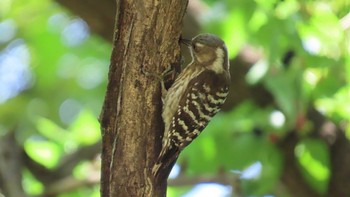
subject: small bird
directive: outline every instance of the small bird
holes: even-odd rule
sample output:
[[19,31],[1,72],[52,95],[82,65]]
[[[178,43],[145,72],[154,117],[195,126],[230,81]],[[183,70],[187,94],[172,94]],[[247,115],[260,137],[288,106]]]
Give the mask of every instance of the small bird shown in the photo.
[[[193,141],[202,131],[207,125],[211,119],[221,108],[226,99],[229,90],[230,80],[228,53],[224,42],[218,36],[211,34],[201,34],[190,40],[182,39],[181,41],[189,47],[192,57],[192,61],[179,75],[166,93],[163,99],[163,109],[162,116],[165,126],[165,130],[162,141],[162,149],[151,172],[157,177],[164,168],[167,173],[170,173],[170,169],[175,163],[181,151]],[[167,174],[161,176],[169,176]]]

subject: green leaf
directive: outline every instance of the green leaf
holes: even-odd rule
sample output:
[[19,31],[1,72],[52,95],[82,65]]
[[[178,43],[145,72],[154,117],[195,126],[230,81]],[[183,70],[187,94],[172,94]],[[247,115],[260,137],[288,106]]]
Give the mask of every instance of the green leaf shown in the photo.
[[271,191],[279,181],[281,170],[283,166],[283,162],[281,154],[278,150],[279,149],[272,144],[268,143],[263,143],[261,147],[255,151],[259,153],[257,153],[256,160],[260,161],[262,165],[262,170],[260,175],[257,179],[251,180],[243,180],[242,185],[244,189],[244,193],[248,196],[253,195],[262,196],[267,193],[271,192]]
[[296,81],[294,77],[289,75],[285,73],[279,73],[279,74],[267,76],[265,80],[264,79],[267,89],[272,93],[278,104],[278,105],[282,110],[287,117],[287,119],[290,121],[289,124],[293,124],[298,111],[297,106],[297,97],[299,90],[300,92],[300,87],[298,83],[301,83],[297,81]]
[[73,140],[79,144],[85,145],[89,145],[97,142],[100,138],[101,137],[99,124],[97,118],[91,112],[87,110],[84,110],[80,112],[78,116],[75,120],[71,125],[69,129],[71,132]]
[[303,174],[304,177],[311,186],[317,191],[322,194],[323,194],[327,191],[327,187],[330,175],[330,166],[329,161],[330,159],[328,147],[324,142],[320,140],[310,139],[304,139],[296,146],[295,153],[302,168]]
[[182,196],[188,192],[191,188],[190,186],[186,187],[171,187],[171,186],[167,188],[167,195],[165,196],[170,197],[177,197]]
[[45,141],[40,139],[30,138],[24,143],[24,147],[26,152],[32,159],[49,168],[51,168],[55,167],[58,162],[63,151],[60,146],[59,146],[55,143],[49,141]]
[[23,170],[23,177],[22,182],[23,188],[26,192],[32,196],[35,196],[41,194],[43,192],[44,188],[43,184],[37,180],[33,176],[28,170]]
[[69,139],[69,132],[66,130],[57,125],[56,123],[49,119],[41,117],[37,119],[36,124],[39,133],[46,137],[46,138],[55,142],[59,144],[64,145]]

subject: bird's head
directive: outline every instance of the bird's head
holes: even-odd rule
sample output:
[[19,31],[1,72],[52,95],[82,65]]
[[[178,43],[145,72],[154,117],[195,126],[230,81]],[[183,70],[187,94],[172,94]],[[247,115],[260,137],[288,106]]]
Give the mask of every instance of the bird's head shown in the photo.
[[220,38],[215,35],[211,34],[201,34],[190,40],[182,39],[182,42],[188,46],[189,46],[193,60],[193,63],[198,63],[203,66],[204,66],[208,69],[212,70],[217,73],[219,73],[229,69],[228,56],[227,49],[224,42]]

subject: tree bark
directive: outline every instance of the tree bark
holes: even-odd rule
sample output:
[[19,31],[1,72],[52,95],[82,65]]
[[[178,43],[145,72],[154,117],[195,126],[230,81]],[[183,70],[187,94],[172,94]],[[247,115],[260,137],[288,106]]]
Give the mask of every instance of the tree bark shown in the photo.
[[118,0],[116,8],[116,21],[108,84],[104,104],[100,118],[102,134],[102,162],[101,193],[103,197],[110,196],[166,196],[166,180],[162,180],[158,183],[154,181],[151,172],[152,167],[161,147],[161,138],[163,130],[163,123],[161,117],[161,103],[159,82],[154,78],[143,75],[141,69],[143,68],[151,72],[160,73],[169,65],[176,62],[180,53],[178,41],[180,36],[182,20],[188,1],[169,0],[165,1],[151,0],[140,1],[134,0]]

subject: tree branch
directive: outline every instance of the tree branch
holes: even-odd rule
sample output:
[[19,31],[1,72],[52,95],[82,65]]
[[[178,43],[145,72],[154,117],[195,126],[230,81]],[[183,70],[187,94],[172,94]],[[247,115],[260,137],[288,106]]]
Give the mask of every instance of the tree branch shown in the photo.
[[65,179],[67,177],[71,176],[72,172],[76,165],[82,161],[87,160],[91,160],[95,157],[100,153],[101,146],[101,142],[98,142],[92,145],[82,147],[73,153],[67,155],[62,159],[60,163],[55,169],[51,170],[47,168],[41,164],[35,161],[22,149],[22,155],[24,164],[36,178],[46,186],[48,186],[56,182],[61,179]]
[[0,137],[0,197],[2,192],[6,197],[24,197],[26,196],[23,190],[21,182],[22,182],[22,164],[23,166],[21,155],[21,148],[17,143],[15,138],[15,134],[14,130],[8,132],[5,136]]
[[305,180],[304,180],[302,175],[298,166],[298,162],[295,156],[294,151],[299,139],[297,136],[297,131],[292,131],[294,132],[289,132],[289,133],[280,143],[280,148],[283,153],[284,159],[284,167],[283,167],[281,179],[285,185],[286,185],[293,196],[304,197],[319,197],[320,195],[313,190]]
[[91,176],[88,178],[83,180],[79,180],[73,177],[74,176],[69,176],[52,184],[48,187],[46,187],[44,193],[39,197],[51,197],[76,190],[80,188],[85,187],[92,186],[98,184],[100,180],[100,174],[96,174],[96,175]]

